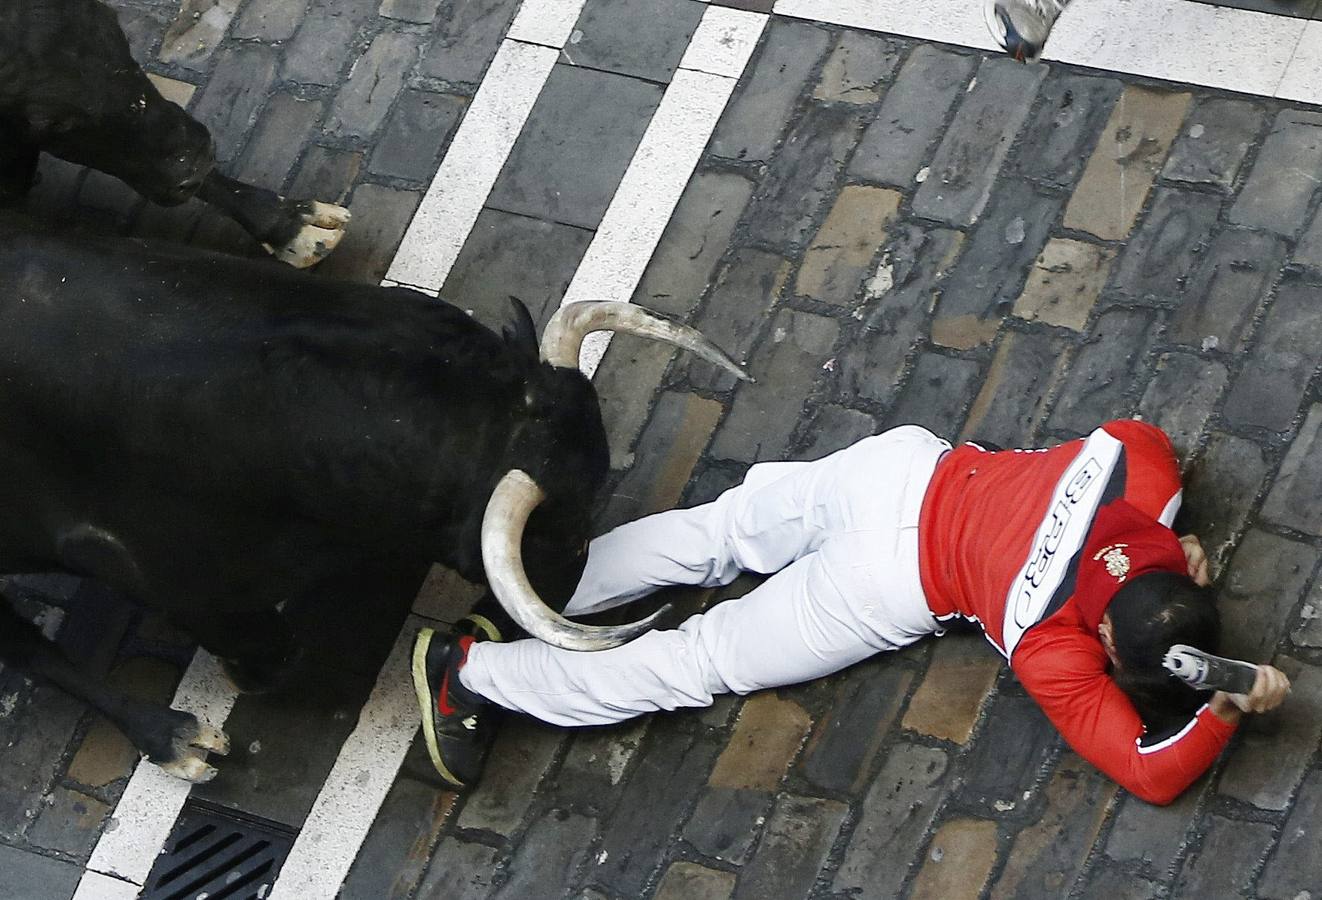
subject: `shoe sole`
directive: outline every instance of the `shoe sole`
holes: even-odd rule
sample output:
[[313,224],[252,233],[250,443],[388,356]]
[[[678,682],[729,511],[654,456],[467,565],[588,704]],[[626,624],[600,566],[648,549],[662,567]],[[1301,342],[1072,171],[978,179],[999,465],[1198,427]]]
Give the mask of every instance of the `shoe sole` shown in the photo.
[[467,785],[456,777],[443,762],[435,736],[434,702],[427,682],[426,659],[432,639],[435,635],[434,629],[424,628],[419,633],[414,643],[411,668],[416,697],[421,711],[423,735],[431,761],[440,776],[453,787],[462,788]]

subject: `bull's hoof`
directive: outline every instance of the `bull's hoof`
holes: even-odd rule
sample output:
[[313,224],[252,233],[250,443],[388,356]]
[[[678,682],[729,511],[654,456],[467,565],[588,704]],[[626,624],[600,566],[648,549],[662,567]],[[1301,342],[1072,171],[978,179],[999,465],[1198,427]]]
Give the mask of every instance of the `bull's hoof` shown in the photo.
[[316,201],[310,201],[299,206],[299,214],[304,224],[293,239],[279,247],[263,244],[266,250],[277,259],[296,268],[308,268],[321,261],[340,243],[351,214],[348,210],[340,206]]
[[154,760],[166,773],[183,780],[195,783],[204,783],[213,779],[218,771],[204,760],[205,753],[210,752],[222,755],[228,754],[230,748],[229,737],[221,730],[199,721],[192,714],[180,713],[181,718],[172,730],[172,738],[170,743],[171,759],[162,761]]

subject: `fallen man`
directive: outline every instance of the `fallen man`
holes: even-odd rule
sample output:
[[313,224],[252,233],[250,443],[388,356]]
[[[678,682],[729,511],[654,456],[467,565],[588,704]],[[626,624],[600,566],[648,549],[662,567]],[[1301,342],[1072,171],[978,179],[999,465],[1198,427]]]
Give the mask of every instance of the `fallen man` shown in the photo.
[[1226,744],[1243,712],[1262,712],[1279,706],[1290,687],[1283,672],[1263,665],[1249,694],[1197,692],[1166,672],[1162,659],[1178,643],[1215,653],[1219,621],[1202,548],[1194,536],[1178,538],[1170,527],[1182,498],[1179,471],[1170,439],[1152,425],[1126,419],[1108,423],[1087,437],[1044,450],[992,451],[971,443],[952,447],[920,427],[906,426],[873,436],[818,461],[755,464],[743,483],[703,506],[660,513],[615,529],[590,543],[587,567],[564,613],[579,616],[624,604],[665,585],[722,585],[744,571],[775,573],[752,592],[687,619],[678,629],[650,632],[618,648],[574,653],[532,639],[503,643],[420,632],[414,647],[414,676],[433,762],[446,780],[461,788],[476,781],[491,738],[491,714],[501,706],[559,725],[604,725],[656,710],[709,705],[716,694],[749,692],[813,679],[936,633],[954,616],[976,621],[1070,745],[1123,787],[1150,803],[1168,804],[1205,771]]

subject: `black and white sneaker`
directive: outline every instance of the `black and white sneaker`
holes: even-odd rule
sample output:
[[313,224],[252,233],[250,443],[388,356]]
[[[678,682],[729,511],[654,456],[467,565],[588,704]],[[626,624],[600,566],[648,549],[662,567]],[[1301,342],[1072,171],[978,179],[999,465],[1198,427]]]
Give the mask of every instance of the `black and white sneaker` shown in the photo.
[[494,736],[495,720],[498,708],[462,684],[458,673],[467,660],[468,651],[477,639],[468,633],[445,638],[429,628],[422,628],[415,639],[412,657],[412,676],[422,717],[423,734],[431,760],[437,771],[446,782],[456,788],[470,788],[479,777]]
[[984,0],[984,12],[988,27],[993,37],[1008,54],[1022,62],[1034,62],[1040,57],[1047,39],[1056,20],[1070,0]]

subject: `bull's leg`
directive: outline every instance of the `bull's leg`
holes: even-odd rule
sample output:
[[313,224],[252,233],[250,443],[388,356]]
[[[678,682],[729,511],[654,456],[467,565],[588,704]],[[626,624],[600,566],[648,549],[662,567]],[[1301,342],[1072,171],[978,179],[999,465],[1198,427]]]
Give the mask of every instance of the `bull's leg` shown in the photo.
[[314,265],[331,252],[341,240],[350,215],[348,210],[336,205],[313,201],[291,201],[267,190],[231,179],[213,170],[199,190],[197,196],[233,218],[276,258],[297,268],[304,268]]
[[170,617],[178,625],[194,636],[203,647],[219,659],[227,674],[239,690],[245,692],[260,692],[272,689],[299,655],[289,624],[275,608],[249,612],[214,612],[203,610],[172,611]]
[[0,116],[0,206],[13,204],[23,199],[36,182],[39,151],[37,147],[19,138],[16,124]]
[[137,749],[172,775],[194,782],[210,781],[217,771],[205,762],[199,750],[228,753],[228,740],[222,732],[201,723],[192,714],[147,703],[108,689],[102,680],[90,676],[74,665],[61,650],[32,624],[15,613],[7,602],[0,602],[0,660],[32,676],[48,680],[101,713],[120,729]]

